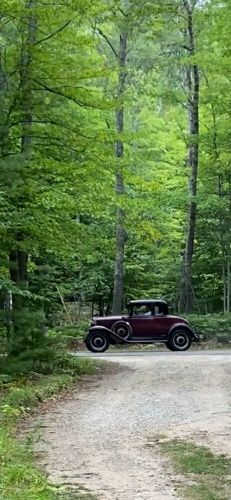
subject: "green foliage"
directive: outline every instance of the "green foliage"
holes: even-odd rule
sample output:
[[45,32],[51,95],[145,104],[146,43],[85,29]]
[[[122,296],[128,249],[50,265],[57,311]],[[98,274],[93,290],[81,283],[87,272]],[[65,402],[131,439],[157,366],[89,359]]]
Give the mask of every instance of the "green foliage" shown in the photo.
[[82,342],[89,328],[90,320],[90,316],[89,319],[83,319],[79,320],[75,326],[71,326],[69,325],[58,327],[49,331],[48,336],[52,341],[52,343],[55,343],[56,347],[59,347],[64,350],[78,345],[78,342]]
[[230,459],[222,455],[216,456],[206,447],[200,447],[191,442],[173,440],[162,444],[163,450],[176,458],[175,464],[183,474],[188,474],[192,473],[199,474],[217,475],[218,477],[228,475],[230,471],[231,463]]
[[1,360],[0,371],[5,376],[11,376],[12,378],[16,378],[26,376],[32,373],[44,375],[59,374],[66,374],[71,376],[71,377],[83,374],[86,368],[89,372],[94,368],[94,364],[91,359],[85,360],[78,359],[62,350],[56,350],[54,346],[53,349],[51,348],[32,350],[15,357],[13,356],[8,356]]
[[[169,440],[161,439],[157,441],[161,448],[162,452],[170,456],[173,468],[182,475],[185,476],[184,483],[180,489],[184,495],[184,498],[192,498],[196,500],[229,500],[231,491],[230,475],[231,467],[231,460],[227,457],[223,455],[216,455],[207,448],[198,446],[192,442],[188,442],[181,440]],[[186,484],[191,480],[191,485]]]
[[36,349],[36,347],[46,345],[45,331],[44,326],[44,311],[40,310],[35,310],[31,308],[22,307],[20,310],[16,309],[12,311],[11,319],[13,324],[18,326],[15,327],[12,334],[10,335],[8,347],[8,353],[16,355],[21,352],[33,349]]
[[[101,314],[111,312],[115,258],[116,205],[125,211],[124,299],[157,296],[169,300],[174,309],[178,311],[182,255],[185,245],[188,198],[187,192],[188,176],[186,153],[189,140],[187,111],[188,99],[185,71],[193,62],[200,67],[200,118],[197,222],[193,264],[193,288],[196,316],[190,317],[190,322],[209,339],[222,337],[230,341],[231,277],[231,254],[230,91],[231,69],[230,42],[230,0],[197,2],[192,19],[196,35],[196,55],[189,57],[184,35],[187,27],[181,0],[155,2],[147,0],[141,7],[140,1],[128,2],[109,0],[63,2],[57,17],[57,2],[31,2],[2,0],[0,16],[0,352],[0,374],[1,391],[7,394],[2,410],[6,418],[14,419],[17,415],[73,381],[75,377],[91,367],[62,352],[75,337],[80,338],[87,325],[79,322],[85,306]],[[126,24],[128,51],[123,96],[118,98],[118,79],[121,72],[118,62],[119,38]],[[116,198],[114,182],[118,165],[115,158],[115,142],[123,143],[124,155],[119,165],[124,179],[124,194]],[[63,323],[72,324],[64,303],[71,300],[79,301],[79,313],[71,330],[63,332]],[[118,136],[115,124],[115,112],[121,105],[124,110],[123,132]],[[39,499],[40,492],[36,491],[21,496]],[[60,326],[60,331],[52,334],[46,330]],[[6,490],[13,500],[18,493]],[[45,485],[43,498],[50,498]],[[37,481],[42,489],[43,480],[39,476]],[[30,373],[30,382],[22,386]],[[14,385],[19,377],[21,385]]]
[[219,342],[224,343],[231,342],[231,321],[230,315],[226,316],[222,314],[209,314],[205,315],[191,315],[187,316],[188,321],[194,328],[197,332],[203,334],[205,340],[215,342]]
[[[32,6],[23,2],[4,2],[0,19],[0,304],[3,329],[0,333],[2,344],[1,350],[14,354],[46,346],[46,327],[58,326],[62,321],[63,300],[75,299],[81,304],[93,304],[100,314],[111,311],[115,257],[116,209],[118,203],[125,211],[124,299],[156,296],[165,298],[178,309],[182,256],[184,245],[188,206],[186,155],[188,141],[185,69],[191,62],[184,44],[185,20],[181,2],[146,2],[141,10],[139,1],[124,5],[120,2],[98,0],[94,2],[73,1],[63,5],[58,17],[56,3],[46,4],[39,2]],[[230,144],[230,55],[228,22],[230,15],[229,1],[212,0],[198,5],[193,16],[196,38],[196,55],[192,61],[199,65],[201,80],[198,191],[196,199],[198,208],[193,270],[193,290],[195,298],[195,312],[203,314],[230,310],[231,284],[230,271],[231,221]],[[125,191],[118,201],[114,191],[116,166],[115,143],[118,138],[115,125],[115,111],[120,103],[117,92],[119,70],[117,55],[120,34],[125,20],[128,32],[128,57],[123,105],[125,112],[125,122],[120,139],[124,146],[124,156],[121,162]]]
[[[33,380],[29,383],[26,384],[26,387],[20,386],[21,382],[15,384],[11,383],[8,387],[7,394],[4,398],[4,404],[1,408],[6,417],[8,417],[11,411],[16,410],[23,413],[29,412],[32,408],[36,406],[42,401],[48,398],[62,390],[70,387],[73,380],[71,375],[65,374],[63,375],[53,375],[49,377],[49,380],[45,378],[41,377],[41,380],[35,384]],[[11,374],[15,376],[15,372]],[[25,385],[25,378],[24,383]]]
[[46,477],[33,466],[32,458],[32,453],[27,447],[17,443],[9,431],[1,430],[0,435],[1,462],[0,471],[0,491],[4,499],[15,500],[22,500],[25,498],[32,500],[54,500],[58,497],[54,488],[53,488],[47,484]]
[[[86,497],[80,491],[70,492],[65,488],[57,488],[49,484],[46,476],[35,467],[33,451],[29,442],[17,441],[15,437],[15,425],[20,417],[26,415],[42,402],[52,400],[59,396],[60,392],[69,390],[82,374],[94,373],[99,365],[91,360],[78,359],[61,353],[54,355],[52,359],[43,356],[37,351],[21,360],[19,357],[3,360],[0,369],[0,448],[1,452],[0,469],[0,490],[2,498],[12,500],[22,500],[26,498],[33,500],[49,500],[62,499],[68,500],[74,497],[79,500],[83,498],[94,499],[91,495],[86,493]],[[40,357],[40,364],[36,364],[36,369],[41,371],[31,371],[31,360],[32,356]]]

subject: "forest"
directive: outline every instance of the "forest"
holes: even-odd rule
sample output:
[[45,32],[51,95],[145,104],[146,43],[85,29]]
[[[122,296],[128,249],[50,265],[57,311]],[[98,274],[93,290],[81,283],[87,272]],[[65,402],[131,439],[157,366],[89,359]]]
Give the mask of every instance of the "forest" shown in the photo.
[[[98,466],[105,462],[104,481],[110,469],[110,456],[120,471],[113,498],[137,498],[136,493],[156,482],[154,491],[158,493],[166,471],[158,468],[159,452],[151,458],[150,442],[140,441],[143,429],[154,444],[154,422],[168,430],[172,423],[182,434],[190,419],[206,424],[195,436],[213,437],[217,417],[218,451],[224,453],[217,458],[203,447],[199,449],[173,442],[174,462],[186,460],[196,466],[195,470],[186,469],[186,482],[196,493],[189,498],[230,498],[230,459],[225,458],[229,425],[228,418],[230,361],[227,354],[231,341],[231,49],[230,41],[231,0],[1,0],[0,7],[0,497],[5,500],[92,500],[98,498],[88,490],[69,492],[68,475],[64,485],[53,482],[48,474],[54,468],[43,450],[34,446],[46,425],[29,426],[36,417],[51,414],[50,438],[54,439],[51,449],[56,450],[55,464],[61,460],[60,479],[70,460],[72,477],[89,488],[89,480],[99,481]],[[90,358],[87,352],[74,352],[84,349],[83,340],[92,315],[120,314],[131,299],[164,299],[169,303],[170,311],[182,316],[205,337],[189,358],[169,352],[158,359],[160,347],[133,357],[130,371],[126,365],[117,374],[118,356],[115,365]],[[127,497],[116,493],[126,473],[132,474]],[[69,407],[69,411],[54,421],[52,410]],[[174,499],[181,469],[177,466],[173,494]],[[157,498],[146,489],[143,498]],[[142,457],[147,452],[147,463],[142,470]],[[133,456],[129,459],[130,449],[138,443]],[[93,455],[97,464],[89,468]],[[106,484],[99,492],[106,492],[110,484]],[[60,454],[55,446],[59,440]],[[148,421],[152,427],[142,427]]]
[[74,302],[100,313],[120,313],[129,298],[165,298],[178,313],[210,314],[214,313],[229,314],[231,305],[231,155],[230,151],[231,109],[230,89],[231,69],[230,29],[231,21],[231,0],[94,0],[2,0],[0,10],[0,253],[1,264],[0,283],[1,337],[12,355],[41,345],[47,327],[54,326],[64,302]]

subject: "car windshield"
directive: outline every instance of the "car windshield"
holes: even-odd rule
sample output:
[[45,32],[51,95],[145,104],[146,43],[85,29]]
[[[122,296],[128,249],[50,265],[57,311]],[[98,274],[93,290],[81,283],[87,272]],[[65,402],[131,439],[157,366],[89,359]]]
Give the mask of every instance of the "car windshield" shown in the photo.
[[138,304],[133,307],[133,315],[138,316],[150,316],[152,315],[152,311],[151,306],[147,305],[140,305]]

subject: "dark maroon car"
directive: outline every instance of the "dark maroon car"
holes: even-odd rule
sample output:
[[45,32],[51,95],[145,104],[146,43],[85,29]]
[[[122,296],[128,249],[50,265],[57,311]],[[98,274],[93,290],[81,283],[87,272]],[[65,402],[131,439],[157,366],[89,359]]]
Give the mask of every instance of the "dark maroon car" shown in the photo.
[[168,314],[168,306],[166,302],[162,300],[134,300],[129,302],[128,307],[128,313],[120,316],[93,317],[88,333],[85,339],[86,346],[90,351],[99,353],[103,352],[108,348],[110,344],[149,344],[157,342],[164,342],[169,350],[176,351],[186,351],[191,345],[192,341],[198,341],[199,337],[186,320],[180,317]]

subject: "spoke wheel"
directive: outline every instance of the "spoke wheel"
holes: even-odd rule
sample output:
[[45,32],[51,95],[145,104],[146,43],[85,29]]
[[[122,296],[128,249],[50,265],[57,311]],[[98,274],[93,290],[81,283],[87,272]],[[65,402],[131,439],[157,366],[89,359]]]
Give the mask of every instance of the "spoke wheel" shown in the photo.
[[171,342],[166,342],[166,347],[171,351],[175,351],[176,349],[169,343]]
[[175,351],[184,351],[190,348],[192,341],[190,333],[185,330],[175,330],[171,335],[171,336],[167,344],[167,346],[170,350]]
[[109,345],[109,340],[107,334],[106,334],[102,332],[96,332],[89,334],[86,340],[86,347],[92,352],[99,352],[97,353],[103,352],[108,349]]

